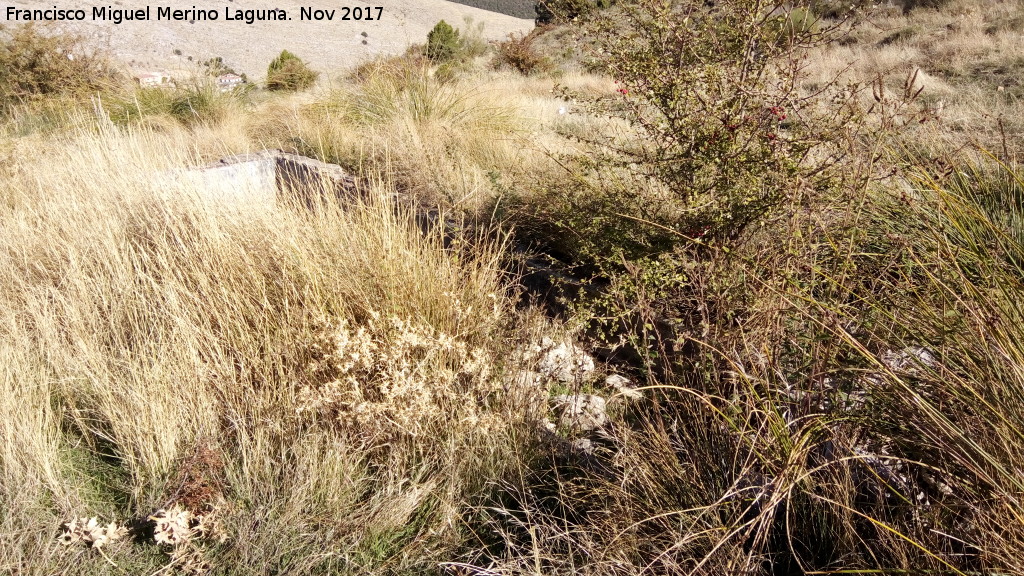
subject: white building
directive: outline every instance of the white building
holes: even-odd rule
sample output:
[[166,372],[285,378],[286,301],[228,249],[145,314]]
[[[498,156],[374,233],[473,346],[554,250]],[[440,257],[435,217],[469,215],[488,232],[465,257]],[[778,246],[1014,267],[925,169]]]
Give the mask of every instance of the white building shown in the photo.
[[171,82],[170,76],[164,73],[156,72],[144,72],[135,76],[136,80],[141,87],[156,87],[169,85]]
[[221,92],[227,92],[245,83],[245,80],[237,74],[230,73],[221,75],[216,78],[216,83]]

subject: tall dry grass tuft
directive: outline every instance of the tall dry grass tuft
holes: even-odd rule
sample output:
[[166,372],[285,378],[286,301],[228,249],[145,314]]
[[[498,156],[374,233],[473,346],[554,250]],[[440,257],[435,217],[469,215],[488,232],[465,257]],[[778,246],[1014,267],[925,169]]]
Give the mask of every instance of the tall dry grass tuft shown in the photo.
[[[789,207],[722,251],[711,249],[678,250],[671,257],[687,278],[667,295],[647,295],[620,304],[658,309],[655,351],[669,350],[662,373],[648,378],[651,400],[619,415],[593,455],[552,452],[505,486],[508,492],[483,514],[498,537],[482,555],[510,573],[639,574],[653,572],[698,574],[917,570],[954,573],[1015,573],[1021,569],[1021,481],[1018,469],[1024,416],[1021,412],[1020,249],[1012,208],[996,202],[1000,190],[1009,199],[1021,181],[1019,169],[996,163],[958,165],[959,171],[942,177],[919,162],[903,177],[849,196]],[[652,264],[637,262],[636,274],[651,274]]]
[[[102,573],[114,562],[126,570],[151,572],[169,563],[189,571],[208,562],[235,570],[400,570],[426,562],[454,541],[461,503],[477,496],[487,478],[500,473],[522,413],[503,385],[515,332],[495,245],[474,243],[475,250],[449,248],[438,230],[424,236],[411,214],[389,202],[383,189],[364,203],[307,214],[266,206],[216,204],[175,171],[197,159],[162,135],[142,129],[127,132],[103,129],[66,136],[44,160],[25,160],[3,182],[0,299],[2,306],[2,476],[0,568],[25,573]],[[100,551],[61,546],[53,536],[60,523],[85,516],[122,524],[177,505],[217,521],[216,538],[196,535],[173,548],[112,543]]]
[[502,75],[446,81],[414,61],[400,59],[368,64],[361,70],[357,81],[302,111],[295,127],[300,150],[355,168],[371,177],[393,181],[400,189],[419,197],[424,203],[447,205],[472,212],[483,207],[504,188],[532,173],[550,170],[553,163],[532,140],[547,132],[540,116],[553,114],[560,106],[549,89],[542,102],[523,93],[527,81]]

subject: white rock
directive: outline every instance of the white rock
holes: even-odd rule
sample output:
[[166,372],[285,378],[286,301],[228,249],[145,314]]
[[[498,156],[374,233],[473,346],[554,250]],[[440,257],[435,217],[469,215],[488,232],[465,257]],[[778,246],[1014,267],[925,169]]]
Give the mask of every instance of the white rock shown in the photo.
[[912,372],[921,368],[934,368],[937,364],[937,360],[935,355],[930,349],[921,346],[913,345],[905,348],[899,351],[887,351],[882,353],[880,357],[881,362],[888,368],[893,371]]
[[586,380],[595,370],[595,360],[580,348],[570,343],[562,343],[556,344],[546,337],[541,346],[542,352],[538,366],[538,370],[543,374],[564,383]]
[[555,410],[559,413],[559,423],[561,427],[585,431],[590,431],[598,429],[607,423],[606,403],[605,399],[599,396],[590,394],[580,394],[576,395],[559,395],[552,399]]
[[571,442],[571,448],[575,451],[590,455],[593,455],[595,451],[595,445],[592,440],[585,438],[581,438]]
[[613,374],[606,377],[605,384],[609,387],[616,390],[619,394],[628,399],[635,400],[643,398],[643,394],[635,388],[631,380],[625,377],[617,374]]

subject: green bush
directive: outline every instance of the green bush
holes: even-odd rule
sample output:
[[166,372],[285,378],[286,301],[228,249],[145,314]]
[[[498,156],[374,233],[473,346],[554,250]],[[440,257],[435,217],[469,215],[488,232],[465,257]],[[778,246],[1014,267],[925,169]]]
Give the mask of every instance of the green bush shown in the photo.
[[804,8],[794,8],[786,12],[786,14],[778,19],[776,24],[779,29],[779,42],[788,42],[790,38],[805,38],[809,35],[820,31],[819,18],[810,9]]
[[680,1],[669,11],[662,2],[642,0],[616,14],[594,18],[595,64],[619,83],[617,95],[592,99],[587,105],[627,121],[637,132],[635,143],[617,148],[606,168],[617,165],[641,181],[653,181],[669,192],[664,200],[648,202],[674,206],[674,213],[663,210],[658,224],[688,237],[692,231],[732,237],[794,193],[794,182],[815,190],[831,189],[844,173],[835,166],[834,136],[851,127],[847,122],[858,116],[851,100],[840,100],[834,108],[829,101],[835,94],[802,95],[798,88],[802,80],[797,53],[827,41],[805,9],[769,19],[756,0],[736,0],[720,3],[711,11],[699,0]]
[[459,32],[443,20],[440,20],[428,34],[426,50],[427,57],[434,63],[442,63],[452,61],[458,56],[460,49],[460,37]]
[[438,22],[428,35],[426,45],[409,47],[420,57],[425,57],[429,63],[436,65],[435,78],[443,82],[453,81],[473,68],[471,60],[489,53],[490,45],[483,35],[484,22],[475,23],[471,17],[465,17],[463,28],[459,29],[453,27],[443,20]]
[[317,72],[308,67],[301,59],[284,49],[280,55],[271,62],[268,68],[266,85],[269,90],[286,91],[295,91],[307,89],[313,85],[319,76]]

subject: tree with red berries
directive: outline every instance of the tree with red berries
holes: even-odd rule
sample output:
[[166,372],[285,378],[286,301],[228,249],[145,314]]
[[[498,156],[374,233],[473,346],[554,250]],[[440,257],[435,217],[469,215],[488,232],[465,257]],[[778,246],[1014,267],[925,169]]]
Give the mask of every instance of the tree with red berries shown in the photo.
[[711,6],[702,0],[637,0],[616,13],[597,13],[590,25],[595,44],[595,63],[617,80],[616,98],[589,100],[592,109],[626,120],[639,137],[621,139],[613,155],[619,163],[672,191],[679,204],[675,218],[657,224],[676,230],[709,230],[711,235],[733,236],[798,190],[833,188],[850,174],[835,169],[846,155],[834,143],[852,141],[850,135],[865,126],[852,92],[842,93],[834,83],[812,92],[802,90],[807,51],[835,37],[839,30],[807,20],[807,11],[800,12],[801,26],[789,22],[796,10],[787,2],[758,0],[723,0]]

